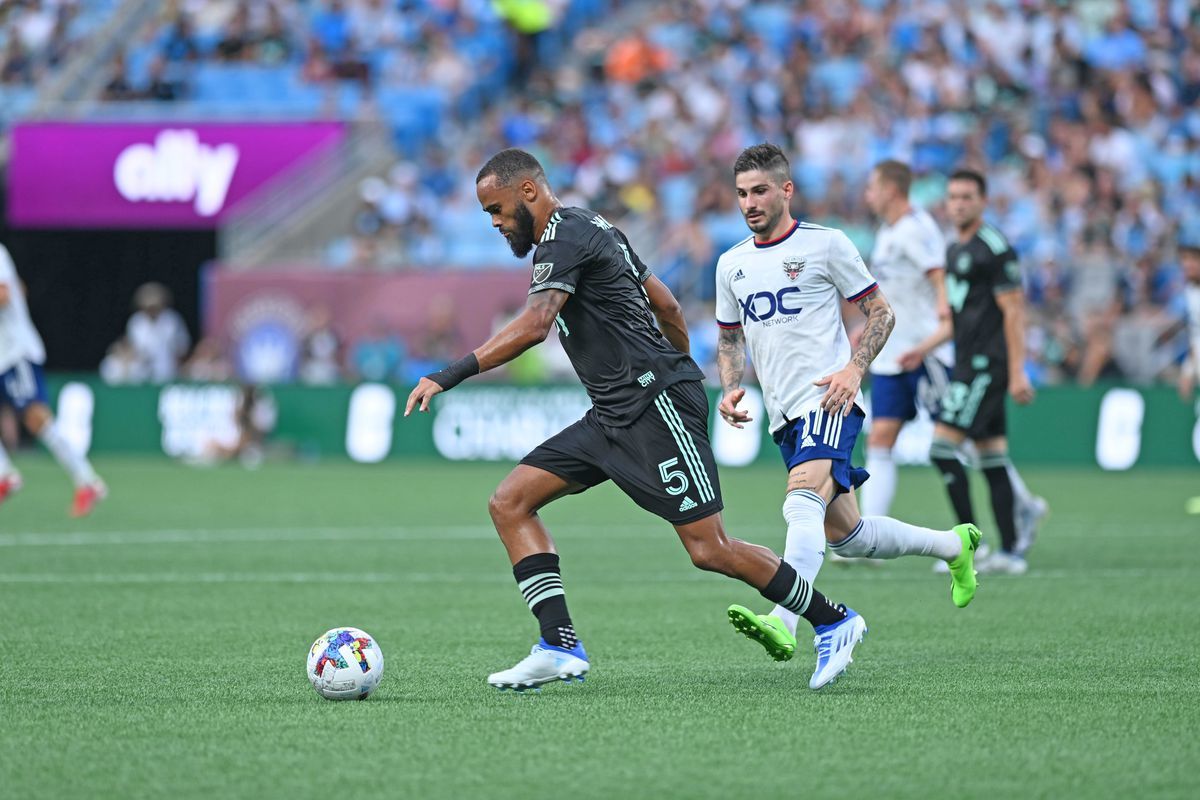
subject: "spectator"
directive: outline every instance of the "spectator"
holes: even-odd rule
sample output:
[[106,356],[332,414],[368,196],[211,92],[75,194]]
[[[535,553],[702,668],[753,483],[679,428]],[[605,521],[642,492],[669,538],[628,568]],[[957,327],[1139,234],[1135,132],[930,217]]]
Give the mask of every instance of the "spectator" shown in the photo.
[[205,337],[198,342],[191,355],[182,366],[180,372],[182,378],[189,381],[208,383],[218,383],[230,380],[233,375],[232,365],[224,355],[219,342],[214,337]]
[[332,315],[328,307],[323,305],[315,308],[309,314],[308,327],[301,349],[299,373],[299,380],[306,385],[332,385],[337,383],[340,377],[339,361],[341,346],[340,340],[332,325]]
[[109,347],[99,366],[99,374],[104,383],[111,385],[126,385],[146,383],[149,379],[150,375],[147,363],[140,358],[127,337],[123,336]]
[[169,382],[176,377],[180,361],[190,347],[190,338],[182,318],[172,307],[173,298],[169,290],[160,283],[150,282],[139,287],[134,296],[135,313],[130,318],[127,328],[127,338],[139,360],[145,365],[150,381],[156,383]]
[[364,381],[394,381],[402,378],[406,354],[404,345],[399,336],[390,331],[383,320],[377,320],[372,324],[370,332],[357,342],[353,347],[350,366],[352,374],[358,379]]

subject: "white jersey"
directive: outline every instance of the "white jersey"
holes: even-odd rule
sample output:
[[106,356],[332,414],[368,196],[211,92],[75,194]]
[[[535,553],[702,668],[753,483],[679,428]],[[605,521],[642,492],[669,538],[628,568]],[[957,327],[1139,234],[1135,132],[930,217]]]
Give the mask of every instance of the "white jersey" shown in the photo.
[[41,365],[45,359],[44,345],[30,318],[24,292],[12,260],[6,248],[0,245],[0,285],[6,286],[9,299],[8,303],[0,307],[0,373],[6,372],[20,362],[24,361]]
[[[934,333],[938,325],[936,292],[926,276],[930,270],[944,268],[946,249],[944,237],[931,216],[923,210],[913,209],[891,225],[885,224],[878,230],[871,256],[870,268],[895,314],[896,322],[890,337],[869,369],[873,375],[894,375],[902,373],[898,358]],[[945,345],[933,353],[943,363],[950,363],[949,345]]]
[[[750,237],[722,254],[716,267],[716,314],[719,325],[726,328],[742,327],[762,390],[771,432],[817,408],[826,388],[814,386],[814,382],[847,366],[852,354],[841,313],[841,297],[857,301],[877,288],[856,248],[842,231],[805,223],[796,223],[788,234],[771,242],[759,244]],[[854,401],[862,406],[861,392]]]
[[1192,360],[1192,364],[1196,374],[1200,374],[1200,284],[1187,283],[1185,287],[1185,297],[1188,320],[1188,333],[1190,356]]

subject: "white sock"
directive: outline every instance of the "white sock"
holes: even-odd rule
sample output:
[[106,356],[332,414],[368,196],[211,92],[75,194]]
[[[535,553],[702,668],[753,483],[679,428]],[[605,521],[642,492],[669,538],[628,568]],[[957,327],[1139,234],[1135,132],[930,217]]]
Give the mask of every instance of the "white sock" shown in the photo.
[[962,548],[961,537],[954,531],[938,531],[905,523],[889,517],[863,517],[848,537],[838,543],[828,545],[839,555],[880,559],[890,559],[907,555],[928,556],[948,561],[958,556]]
[[0,444],[0,477],[14,471],[14,468],[1,441]]
[[84,453],[78,451],[66,440],[58,429],[56,423],[52,422],[44,427],[38,436],[43,445],[49,450],[58,462],[68,473],[77,487],[81,487],[97,481],[97,476],[92,466]]
[[1013,464],[1009,461],[1007,465],[1007,471],[1013,490],[1015,500],[1018,507],[1032,502],[1033,496],[1021,477]]
[[861,491],[862,513],[866,516],[887,516],[895,492],[897,471],[890,448],[867,448],[866,469],[870,474],[870,478]]
[[[803,489],[789,492],[783,504],[783,516],[788,525],[783,559],[797,571],[809,584],[813,584],[823,563],[826,543],[824,528],[826,505],[818,493]],[[778,604],[771,612],[782,620],[791,632],[795,634],[799,616]]]

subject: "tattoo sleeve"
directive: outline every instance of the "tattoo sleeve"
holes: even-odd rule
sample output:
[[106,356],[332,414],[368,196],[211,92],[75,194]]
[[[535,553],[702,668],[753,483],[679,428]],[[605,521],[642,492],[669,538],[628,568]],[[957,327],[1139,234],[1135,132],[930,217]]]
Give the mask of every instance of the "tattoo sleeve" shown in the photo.
[[735,328],[720,328],[719,333],[717,361],[722,388],[727,393],[739,387],[744,374],[745,366],[745,342],[744,333],[741,327]]
[[890,306],[878,290],[856,302],[858,307],[867,318],[866,324],[861,336],[858,347],[852,356],[851,362],[865,374],[868,368],[885,344],[895,324],[895,316]]

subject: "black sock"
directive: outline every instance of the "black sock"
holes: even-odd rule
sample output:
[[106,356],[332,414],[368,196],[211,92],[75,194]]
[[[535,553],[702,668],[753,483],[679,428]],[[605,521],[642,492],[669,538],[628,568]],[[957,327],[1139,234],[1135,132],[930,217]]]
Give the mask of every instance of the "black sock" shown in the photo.
[[761,594],[767,599],[805,618],[815,627],[839,622],[847,617],[843,606],[833,604],[823,594],[818,591],[789,564],[781,559],[778,570],[766,587],[761,590]]
[[1001,549],[1008,553],[1014,552],[1016,542],[1014,493],[1008,473],[1008,460],[1006,456],[998,456],[990,454],[981,454],[979,460],[990,490],[991,502],[1001,541]]
[[966,471],[957,456],[957,452],[953,444],[935,439],[931,448],[930,455],[931,460],[941,474],[955,514],[959,524],[975,521],[970,495],[969,482]]
[[569,649],[574,649],[577,639],[566,604],[559,565],[559,556],[554,553],[538,553],[525,558],[513,566],[513,574],[526,601],[539,623],[542,637],[548,644]]

